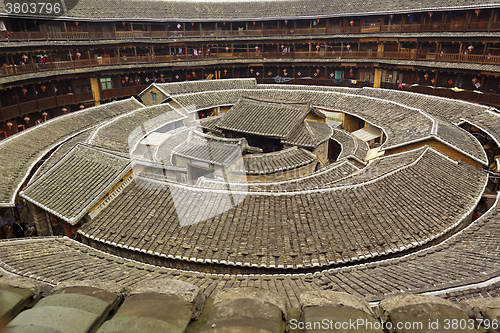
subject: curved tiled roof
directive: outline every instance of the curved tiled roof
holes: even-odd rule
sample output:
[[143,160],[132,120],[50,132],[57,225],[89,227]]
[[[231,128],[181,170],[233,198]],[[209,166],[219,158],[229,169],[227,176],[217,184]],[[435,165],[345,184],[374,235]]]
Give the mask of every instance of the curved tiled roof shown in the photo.
[[341,152],[337,159],[339,160],[349,158],[354,158],[358,161],[362,163],[366,163],[365,160],[369,147],[367,143],[362,141],[353,135],[346,131],[339,129],[334,128],[331,138],[341,144],[342,148]]
[[200,178],[195,186],[208,189],[218,189],[222,190],[230,188],[233,191],[269,192],[285,192],[309,190],[327,187],[331,184],[347,177],[359,170],[356,166],[347,161],[341,161],[328,165],[327,167],[306,176],[294,179],[276,182],[262,182],[240,183],[223,182],[219,180]]
[[153,279],[158,277],[171,278],[192,283],[202,288],[207,297],[212,297],[222,289],[244,286],[277,290],[285,296],[287,306],[299,308],[299,294],[312,290],[327,290],[342,291],[372,301],[380,300],[390,296],[408,293],[440,294],[452,296],[461,290],[469,290],[477,296],[484,289],[494,285],[498,276],[500,250],[498,246],[500,225],[500,207],[498,197],[495,205],[484,215],[467,228],[447,241],[422,251],[399,258],[342,268],[336,268],[310,274],[242,275],[233,275],[202,273],[186,270],[170,269],[118,257],[103,252],[66,238],[48,238],[0,241],[0,266],[9,272],[30,277],[53,285],[67,281],[77,281],[91,278],[97,283],[109,282],[121,286],[128,286],[144,281],[145,274]]
[[[245,1],[137,1],[114,0],[105,3],[95,0],[80,0],[66,13],[61,18],[72,20],[85,20],[96,21],[111,20],[144,21],[190,22],[207,21],[223,21],[285,19],[300,18],[345,17],[370,14],[394,14],[399,13],[473,9],[482,8],[498,7],[498,2],[491,0],[482,0],[472,3],[461,1],[444,0],[438,3],[427,0],[414,3],[409,1],[387,2],[378,0],[367,3],[363,1],[358,1],[343,2],[338,0],[327,2],[319,0],[289,0]],[[0,7],[3,16],[7,16],[5,4]],[[40,18],[44,17],[43,13],[33,17]],[[33,16],[28,13],[24,17]],[[45,15],[52,17],[49,13]]]
[[90,128],[106,122],[115,117],[122,114],[127,113],[142,106],[137,100],[131,98],[126,100],[109,103],[72,113],[52,119],[44,123],[28,129],[10,137],[0,142],[0,155],[4,156],[0,161],[0,207],[7,206],[14,206],[14,197],[33,166],[47,153],[62,142]]
[[[449,127],[434,116],[435,111],[431,113],[428,107],[422,110],[419,103],[403,103],[379,97],[369,96],[363,97],[364,89],[352,89],[327,87],[323,90],[319,87],[313,87],[303,86],[299,89],[293,86],[273,85],[266,85],[266,87],[253,90],[225,90],[178,95],[174,98],[180,105],[193,105],[195,109],[204,109],[216,106],[235,104],[243,94],[260,99],[288,100],[308,102],[312,101],[313,106],[326,110],[330,109],[354,115],[372,124],[382,128],[387,137],[380,150],[386,150],[396,148],[412,142],[420,142],[433,138],[440,140],[450,146],[455,147],[474,160],[482,164],[487,164],[486,156],[478,140],[468,133],[456,128]],[[453,108],[459,108],[462,103],[455,103]],[[477,106],[478,110],[485,108]],[[450,135],[451,130],[454,134]]]
[[182,95],[182,94],[199,92],[204,91],[224,90],[231,89],[255,89],[257,86],[256,80],[252,78],[250,79],[244,78],[242,79],[212,80],[208,80],[190,81],[174,83],[156,83],[155,85],[169,96]]
[[[340,161],[310,176],[286,182],[248,184],[246,189],[233,185],[208,189],[213,182],[203,180],[198,183],[201,189],[138,176],[127,180],[90,215],[91,220],[81,230],[84,240],[97,248],[150,263],[146,264],[114,256],[67,239],[49,238],[0,242],[0,266],[10,272],[51,283],[89,279],[108,282],[118,286],[128,286],[149,278],[168,277],[192,283],[202,288],[207,296],[213,296],[221,289],[246,286],[275,290],[284,295],[288,306],[299,307],[299,295],[308,290],[331,290],[344,291],[371,301],[407,292],[420,293],[445,293],[459,289],[483,288],[498,281],[499,201],[491,210],[458,234],[449,238],[456,231],[465,226],[483,191],[487,176],[484,172],[465,163],[454,161],[433,149],[423,148],[378,158],[359,171],[347,161]],[[483,106],[421,95],[380,90],[282,86],[273,85],[244,91],[258,98],[284,97],[294,100],[313,100],[313,105],[345,110],[361,116],[388,131],[388,147],[430,134],[481,160],[482,153],[470,136],[447,121],[457,124],[465,120],[478,124],[498,140],[499,115]],[[190,97],[205,106],[232,105],[242,96],[242,91],[207,92],[176,96],[187,101]],[[176,145],[164,143],[156,152],[162,161]],[[352,103],[356,97],[362,100],[359,112]],[[372,94],[371,99],[358,96],[366,93]],[[388,114],[380,114],[380,107],[384,107]],[[173,269],[153,265],[179,267]]]
[[277,152],[253,154],[245,155],[243,159],[246,173],[252,175],[259,175],[270,174],[278,172],[281,172],[305,166],[318,161],[317,157],[310,152],[304,149],[295,147],[291,147]]
[[[464,163],[457,163],[429,148],[421,157],[411,164],[370,182],[358,185],[306,192],[270,195],[265,192],[247,192],[209,191],[137,178],[128,184],[79,231],[86,237],[113,244],[117,247],[149,252],[162,256],[192,261],[234,264],[238,262],[259,267],[293,267],[322,266],[379,256],[392,252],[422,245],[456,225],[474,208],[486,182],[487,174]],[[154,213],[142,219],[143,206],[153,203],[156,208]],[[254,226],[251,235],[244,231],[249,222]],[[261,218],[255,222],[253,215],[261,211]],[[457,184],[455,180],[464,178],[469,181]],[[204,235],[199,232],[210,229],[214,231]],[[231,237],[226,239],[224,230],[230,231]],[[275,235],[270,230],[283,230]],[[149,235],[146,240],[140,234]],[[244,236],[245,242],[237,241]],[[368,212],[362,214],[358,209]],[[286,225],[281,225],[284,218]]]
[[87,142],[93,145],[112,150],[124,153],[132,153],[135,149],[139,141],[145,136],[151,132],[169,123],[183,120],[187,117],[167,104],[160,105],[141,108],[115,118],[109,122],[97,128]]
[[76,224],[96,203],[110,191],[112,187],[126,175],[131,169],[129,159],[79,144],[78,144],[51,168],[20,192],[20,196],[42,207],[53,214],[72,224]]
[[43,162],[32,177],[29,182],[32,183],[64,157],[76,144],[86,142],[92,133],[94,129],[90,129],[75,136],[61,144],[57,149],[55,149],[48,159]]
[[246,145],[246,139],[226,139],[191,131],[185,141],[174,148],[171,152],[173,157],[178,156],[203,162],[227,167],[241,159],[243,150]]

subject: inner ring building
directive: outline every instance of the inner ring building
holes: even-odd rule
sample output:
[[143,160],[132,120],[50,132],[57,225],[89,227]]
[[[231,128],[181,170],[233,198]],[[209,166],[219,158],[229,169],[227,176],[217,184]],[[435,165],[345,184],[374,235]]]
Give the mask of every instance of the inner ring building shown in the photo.
[[[314,322],[362,319],[374,326],[366,332],[393,331],[379,323],[398,323],[414,316],[428,320],[472,320],[472,327],[457,328],[456,332],[476,332],[497,321],[498,297],[498,189],[500,150],[498,4],[486,1],[472,5],[420,3],[328,3],[313,1],[183,2],[117,1],[113,12],[103,3],[84,0],[65,7],[62,16],[5,14],[0,23],[0,58],[6,61],[0,69],[0,215],[1,219],[0,242],[0,300],[10,306],[2,318],[14,332],[44,331],[51,332],[233,332],[243,328],[253,332],[321,332]],[[57,316],[82,321],[81,325],[59,320]],[[400,329],[394,332],[421,332],[425,329]],[[444,327],[429,328],[429,332],[443,332]]]

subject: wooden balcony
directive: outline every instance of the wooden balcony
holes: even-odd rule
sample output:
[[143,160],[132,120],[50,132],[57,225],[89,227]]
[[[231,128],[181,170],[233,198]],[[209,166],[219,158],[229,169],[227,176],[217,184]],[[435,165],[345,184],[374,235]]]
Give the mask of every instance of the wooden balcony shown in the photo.
[[18,66],[8,66],[0,68],[0,77],[39,72],[90,67],[149,63],[154,64],[182,61],[196,62],[197,61],[219,59],[309,59],[334,59],[338,60],[345,59],[382,59],[405,60],[414,60],[436,62],[471,63],[500,65],[500,56],[472,54],[450,54],[436,53],[418,54],[416,52],[390,52],[368,51],[350,51],[346,49],[341,51],[282,52],[262,52],[258,51],[230,53],[231,52],[213,53],[209,55],[201,53],[196,56],[191,55],[159,56],[113,57],[54,62],[48,62],[41,64],[29,64]]
[[0,32],[0,40],[13,41],[48,40],[84,40],[121,39],[188,38],[202,37],[206,38],[217,37],[265,36],[304,35],[348,34],[396,32],[485,32],[500,31],[500,22],[480,21],[482,22],[456,23],[435,23],[421,24],[417,23],[409,24],[386,24],[363,26],[340,26],[324,28],[306,28],[294,29],[292,24],[285,28],[273,29],[226,30],[205,30],[185,31],[181,30],[165,31],[119,31],[97,32],[11,32],[8,39],[6,32]]

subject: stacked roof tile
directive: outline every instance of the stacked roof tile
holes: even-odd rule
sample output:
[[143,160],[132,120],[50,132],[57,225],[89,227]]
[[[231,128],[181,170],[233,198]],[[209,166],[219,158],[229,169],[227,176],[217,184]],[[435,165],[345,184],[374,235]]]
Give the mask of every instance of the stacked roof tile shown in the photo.
[[110,191],[112,187],[122,179],[130,170],[130,159],[80,144],[78,144],[53,166],[21,192],[20,196],[41,207],[53,214],[72,224],[76,224],[94,205]]
[[310,152],[304,149],[296,147],[292,147],[277,152],[257,154],[249,154],[244,156],[244,165],[246,173],[252,175],[262,175],[285,171],[298,168],[315,163],[319,163],[319,162],[316,156]]
[[222,166],[225,167],[232,165],[242,158],[242,151],[247,145],[245,139],[225,139],[199,133],[195,131],[190,131],[185,141],[174,148],[171,152],[173,157],[177,157],[177,156]]
[[126,100],[105,104],[55,118],[35,127],[29,129],[0,142],[0,155],[6,157],[0,159],[0,207],[5,206],[14,206],[14,198],[18,190],[34,165],[39,160],[53,148],[69,138],[85,130],[106,122],[117,116],[127,113],[142,106],[138,101],[132,98]]
[[183,120],[187,117],[178,111],[173,109],[167,104],[162,104],[157,106],[144,107],[133,111],[116,118],[109,122],[97,128],[88,141],[89,144],[125,153],[132,153],[141,139],[153,131],[158,129],[167,124]]
[[[387,14],[435,11],[456,9],[457,10],[474,9],[484,7],[498,7],[497,3],[492,0],[483,0],[472,3],[447,0],[438,3],[428,0],[416,3],[410,2],[393,2],[389,3],[379,0],[368,3],[359,0],[349,2],[335,1],[327,2],[316,0],[256,1],[225,2],[207,1],[176,1],[172,2],[154,1],[131,1],[117,0],[104,4],[95,0],[81,0],[69,9],[62,17],[69,20],[118,20],[147,21],[151,20],[168,22],[227,21],[277,19],[337,17],[349,17],[367,14]],[[47,16],[52,18],[53,13],[40,13],[37,17]],[[1,8],[3,14],[7,12],[4,4]],[[29,13],[24,15],[30,17]]]
[[[415,162],[366,184],[306,192],[269,195],[265,192],[242,192],[210,191],[135,178],[88,223],[80,231],[85,237],[112,243],[116,246],[190,261],[207,260],[212,263],[245,264],[261,267],[293,267],[322,266],[376,256],[422,245],[460,222],[475,205],[487,178],[485,173],[464,163],[457,163],[430,148]],[[143,217],[143,206],[153,204],[155,210]],[[457,184],[456,179],[466,179],[469,181]],[[201,230],[211,230],[207,235]]]
[[333,132],[331,138],[341,144],[341,152],[337,159],[340,160],[349,158],[353,158],[362,163],[366,163],[365,159],[369,149],[369,147],[367,143],[360,140],[360,139],[346,131],[339,129],[333,129]]

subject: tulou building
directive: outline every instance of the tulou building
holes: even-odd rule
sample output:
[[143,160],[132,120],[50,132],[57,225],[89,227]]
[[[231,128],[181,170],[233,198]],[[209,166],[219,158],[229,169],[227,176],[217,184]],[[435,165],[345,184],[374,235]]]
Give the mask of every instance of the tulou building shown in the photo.
[[0,4],[0,207],[0,331],[20,333],[235,332],[263,333],[308,332],[499,332],[500,304],[500,206],[498,190],[500,159],[500,3],[484,0],[473,2],[352,2],[308,0],[218,1],[78,1],[34,6],[29,2]]

